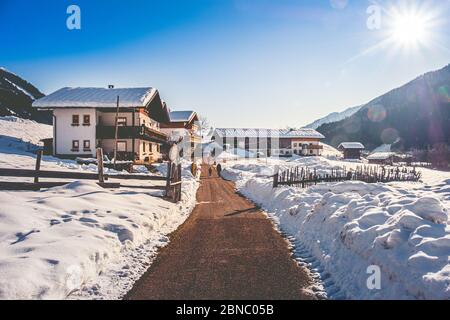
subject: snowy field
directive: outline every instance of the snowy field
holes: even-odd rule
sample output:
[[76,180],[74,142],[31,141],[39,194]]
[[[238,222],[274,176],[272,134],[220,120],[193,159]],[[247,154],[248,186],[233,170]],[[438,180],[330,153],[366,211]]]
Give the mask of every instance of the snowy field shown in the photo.
[[[75,181],[65,186],[34,192],[0,191],[0,295],[0,299],[117,299],[123,296],[146,270],[155,257],[158,249],[168,243],[168,235],[186,220],[196,203],[195,196],[198,185],[197,178],[191,175],[188,162],[183,164],[183,194],[181,204],[172,204],[156,196],[162,192],[136,189],[105,190],[93,182]],[[25,120],[8,117],[0,119],[0,167],[34,169],[35,156],[29,153],[41,139],[51,137],[52,127]],[[96,165],[81,166],[72,161],[62,161],[52,157],[43,157],[42,169],[58,170],[97,171]],[[166,168],[161,164],[157,169],[164,175]],[[143,181],[126,181],[134,185]]]
[[[450,228],[449,221],[450,199],[450,173],[421,169],[424,181],[417,183],[368,184],[360,182],[349,182],[322,184],[305,189],[290,187],[272,188],[272,178],[267,178],[277,170],[299,165],[317,169],[319,173],[329,172],[331,168],[344,166],[351,168],[361,164],[315,157],[284,160],[270,159],[227,161],[223,174],[225,178],[236,181],[238,190],[265,210],[283,232],[293,237],[300,263],[307,265],[314,271],[319,273],[329,298],[336,299],[450,299]],[[381,271],[381,289],[369,290],[367,283],[369,277],[368,270],[369,266],[378,266]]]

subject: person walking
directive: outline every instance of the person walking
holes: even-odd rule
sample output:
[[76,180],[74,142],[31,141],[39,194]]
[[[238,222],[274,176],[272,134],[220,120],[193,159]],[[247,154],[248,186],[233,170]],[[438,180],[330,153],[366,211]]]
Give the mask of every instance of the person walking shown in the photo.
[[220,162],[217,166],[217,173],[220,178],[221,174],[222,168]]
[[212,177],[212,174],[213,170],[211,165],[208,170],[209,174],[209,177]]

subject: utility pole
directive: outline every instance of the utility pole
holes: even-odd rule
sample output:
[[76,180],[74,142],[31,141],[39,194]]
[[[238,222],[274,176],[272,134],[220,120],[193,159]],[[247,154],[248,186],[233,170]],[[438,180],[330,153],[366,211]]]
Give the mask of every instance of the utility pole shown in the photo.
[[115,122],[115,139],[114,158],[114,169],[116,169],[118,143],[118,122],[119,110],[120,96],[117,96],[117,104]]

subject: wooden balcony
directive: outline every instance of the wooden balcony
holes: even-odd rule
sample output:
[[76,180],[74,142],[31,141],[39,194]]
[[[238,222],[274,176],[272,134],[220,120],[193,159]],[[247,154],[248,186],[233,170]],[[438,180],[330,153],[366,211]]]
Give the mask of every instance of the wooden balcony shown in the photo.
[[325,148],[321,145],[309,145],[307,148],[307,150],[322,150]]
[[[140,126],[123,126],[118,128],[118,139],[140,139],[144,140],[163,144],[167,143],[168,137],[163,133],[154,129],[148,127]],[[97,139],[115,139],[115,126],[104,126],[98,125],[96,131]]]

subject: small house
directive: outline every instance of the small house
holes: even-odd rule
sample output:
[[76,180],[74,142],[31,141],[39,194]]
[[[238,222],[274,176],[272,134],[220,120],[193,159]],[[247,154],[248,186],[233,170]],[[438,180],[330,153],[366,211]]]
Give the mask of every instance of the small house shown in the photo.
[[395,153],[389,152],[375,152],[368,156],[367,158],[370,164],[387,165],[392,165],[394,162],[395,157]]
[[365,147],[362,143],[358,142],[343,142],[338,146],[338,150],[342,152],[343,152],[344,158],[344,159],[349,160],[359,160],[361,159],[361,155],[365,148]]

